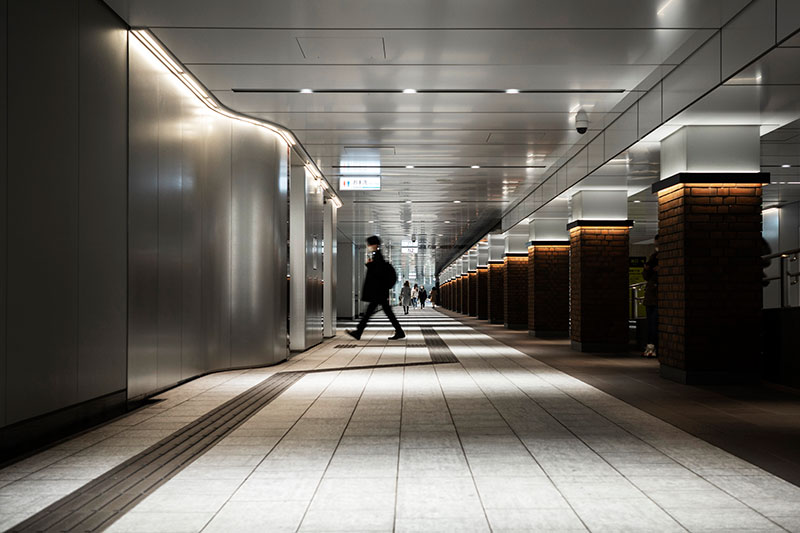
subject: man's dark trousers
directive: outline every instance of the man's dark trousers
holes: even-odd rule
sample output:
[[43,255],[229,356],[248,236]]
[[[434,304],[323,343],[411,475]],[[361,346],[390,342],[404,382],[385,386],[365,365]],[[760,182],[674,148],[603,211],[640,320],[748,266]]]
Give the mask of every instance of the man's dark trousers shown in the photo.
[[375,302],[376,301],[370,302],[364,315],[356,328],[357,335],[360,336],[365,328],[370,317],[377,311],[378,307],[381,307],[389,319],[396,332],[404,332],[392,309],[387,298],[386,300]]

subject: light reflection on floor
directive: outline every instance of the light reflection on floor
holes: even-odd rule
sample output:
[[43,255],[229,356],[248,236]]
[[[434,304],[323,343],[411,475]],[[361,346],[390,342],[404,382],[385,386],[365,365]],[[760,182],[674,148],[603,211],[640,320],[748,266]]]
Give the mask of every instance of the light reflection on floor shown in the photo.
[[[358,343],[341,335],[274,368],[221,373],[202,378],[162,394],[164,401],[0,471],[0,526],[8,527],[276,371],[393,364],[430,361],[426,348],[406,347],[424,342],[420,327],[433,327],[461,362],[456,364],[378,368],[309,374],[112,526],[111,531],[524,531],[779,531],[800,529],[800,489],[561,372],[431,310],[417,310],[401,318],[409,338],[390,342],[391,326],[379,316]],[[345,342],[357,347],[334,349]]]

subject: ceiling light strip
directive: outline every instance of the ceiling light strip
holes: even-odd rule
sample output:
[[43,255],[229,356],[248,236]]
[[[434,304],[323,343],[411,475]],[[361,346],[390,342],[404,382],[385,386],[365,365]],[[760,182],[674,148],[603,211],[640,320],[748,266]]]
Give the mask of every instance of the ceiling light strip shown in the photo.
[[507,89],[411,89],[362,89],[352,88],[330,89],[299,89],[273,88],[231,88],[233,93],[281,93],[296,94],[300,93],[329,94],[345,94],[349,93],[366,94],[372,93],[381,94],[496,94],[621,94],[629,91],[625,89],[529,89],[510,90],[515,92],[511,92]]
[[306,161],[306,166],[329,194],[334,205],[338,208],[342,207],[343,203],[333,190],[330,184],[319,169],[303,146],[297,142],[292,132],[278,125],[241,114],[222,106],[205,88],[202,84],[184,69],[181,65],[153,35],[147,29],[133,29],[129,32],[196,96],[211,110],[225,117],[254,125],[268,130],[276,135]]

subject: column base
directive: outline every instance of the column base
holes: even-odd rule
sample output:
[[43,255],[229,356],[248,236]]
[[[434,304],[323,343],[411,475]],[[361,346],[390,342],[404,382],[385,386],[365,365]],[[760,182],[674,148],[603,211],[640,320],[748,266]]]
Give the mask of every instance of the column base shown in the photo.
[[484,314],[478,314],[477,317],[480,320],[488,320],[488,315]]
[[527,324],[514,324],[504,323],[504,327],[508,329],[515,330],[523,330],[527,329]]
[[757,372],[740,372],[725,370],[687,370],[669,366],[661,363],[659,373],[662,378],[688,385],[721,385],[744,384],[751,384],[757,381]]
[[503,324],[503,320],[491,319],[490,318],[489,323],[494,324]]
[[571,348],[576,351],[587,353],[595,352],[598,353],[626,353],[630,350],[627,344],[593,342],[583,342],[572,340],[571,343]]
[[556,330],[555,331],[541,330],[529,330],[529,335],[533,337],[542,338],[563,338],[569,336],[569,331],[567,330],[560,331]]

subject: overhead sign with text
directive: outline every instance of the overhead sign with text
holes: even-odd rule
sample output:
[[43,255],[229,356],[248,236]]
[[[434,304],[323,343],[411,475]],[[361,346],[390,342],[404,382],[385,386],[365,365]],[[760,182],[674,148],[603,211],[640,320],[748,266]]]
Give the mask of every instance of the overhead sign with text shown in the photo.
[[381,189],[381,176],[373,176],[371,177],[340,177],[339,188],[340,191],[353,190],[359,190],[363,191],[367,190],[372,191]]

